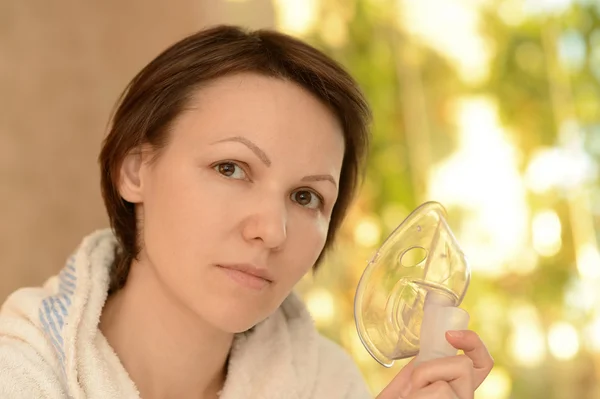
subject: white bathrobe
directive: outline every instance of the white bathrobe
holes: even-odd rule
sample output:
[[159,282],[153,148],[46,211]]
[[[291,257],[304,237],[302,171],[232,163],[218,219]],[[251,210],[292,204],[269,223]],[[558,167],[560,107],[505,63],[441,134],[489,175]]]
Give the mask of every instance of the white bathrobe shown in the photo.
[[[43,287],[20,289],[10,296],[0,309],[0,399],[56,399],[60,398],[119,399],[140,397],[136,387],[114,352],[98,328],[99,318],[107,296],[109,277],[108,273],[116,243],[111,230],[101,230],[87,237],[59,274],[49,279]],[[221,394],[220,399],[344,398],[359,399],[371,397],[359,371],[350,358],[339,346],[319,335],[306,308],[296,294],[291,294],[278,310],[249,333],[236,335],[232,349],[225,386]]]

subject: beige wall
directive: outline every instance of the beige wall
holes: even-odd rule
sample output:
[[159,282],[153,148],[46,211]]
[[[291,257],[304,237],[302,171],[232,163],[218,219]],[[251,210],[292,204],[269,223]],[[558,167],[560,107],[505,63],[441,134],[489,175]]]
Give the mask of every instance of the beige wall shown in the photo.
[[96,160],[109,115],[115,100],[130,78],[159,51],[179,38],[204,26],[216,23],[237,23],[253,27],[272,26],[273,15],[269,0],[248,1],[237,3],[214,0],[130,0],[88,1],[0,0],[0,302],[17,287],[39,284],[57,271],[84,235],[107,224],[100,195],[98,170]]

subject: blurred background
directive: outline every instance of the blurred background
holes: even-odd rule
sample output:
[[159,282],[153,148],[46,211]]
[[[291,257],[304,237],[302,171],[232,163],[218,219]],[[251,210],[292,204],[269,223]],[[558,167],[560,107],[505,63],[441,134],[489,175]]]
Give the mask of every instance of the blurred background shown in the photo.
[[379,392],[403,365],[404,361],[387,370],[374,361],[359,342],[353,318],[353,301],[357,283],[372,254],[388,235],[418,204],[436,199],[447,207],[450,225],[471,262],[474,276],[463,306],[471,315],[471,327],[481,334],[497,364],[478,392],[477,399],[539,398],[543,399],[600,398],[600,183],[598,173],[600,157],[600,0],[183,0],[79,1],[0,0],[0,302],[17,287],[39,284],[56,271],[85,234],[108,225],[101,200],[96,159],[114,101],[134,74],[168,45],[194,31],[216,23],[234,23],[254,28],[273,27],[307,40],[346,66],[361,84],[374,110],[373,143],[366,181],[346,223],[337,246],[317,275],[306,278],[299,287],[322,333],[343,345],[357,362],[374,393]]

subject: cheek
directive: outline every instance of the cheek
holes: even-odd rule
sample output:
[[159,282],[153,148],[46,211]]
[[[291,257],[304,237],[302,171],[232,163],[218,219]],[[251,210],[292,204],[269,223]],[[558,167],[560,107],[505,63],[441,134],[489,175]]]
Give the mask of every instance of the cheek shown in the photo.
[[[164,240],[177,242],[183,238],[185,238],[183,233],[194,227],[194,215],[197,210],[195,205],[193,192],[190,187],[184,184],[178,179],[162,179],[157,181],[147,193],[144,203],[144,217],[143,226],[145,235],[158,235]],[[189,235],[193,235],[192,230]]]
[[[183,173],[157,173],[145,192],[142,228],[148,251],[154,255],[157,264],[171,263],[175,262],[185,267],[203,252],[202,244],[206,242],[214,225],[218,222],[219,210],[215,208],[214,201],[209,201],[207,190],[202,189],[198,178],[189,172]],[[206,211],[211,208],[211,212]]]
[[157,172],[148,188],[147,196],[145,200],[148,216],[157,220],[172,233],[179,231],[183,234],[188,231],[187,236],[192,236],[206,226],[211,227],[226,211],[226,202],[228,198],[219,185],[206,177],[198,168],[185,165],[177,166]]
[[288,259],[288,264],[294,265],[293,277],[298,280],[306,273],[311,270],[322,251],[326,240],[328,229],[328,221],[324,218],[320,218],[316,220],[304,220],[304,223],[299,224],[298,228],[292,230],[288,236],[288,250],[286,256]]

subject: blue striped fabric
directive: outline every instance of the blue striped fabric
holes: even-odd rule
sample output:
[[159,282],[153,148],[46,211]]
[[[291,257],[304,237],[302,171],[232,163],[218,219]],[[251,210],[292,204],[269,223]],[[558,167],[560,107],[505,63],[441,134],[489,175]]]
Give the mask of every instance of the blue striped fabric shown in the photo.
[[38,312],[40,321],[44,331],[53,345],[60,360],[63,374],[65,374],[65,351],[63,335],[63,329],[69,313],[68,312],[71,305],[77,282],[76,271],[74,265],[76,257],[72,256],[58,276],[59,282],[59,292],[56,294],[43,299]]

